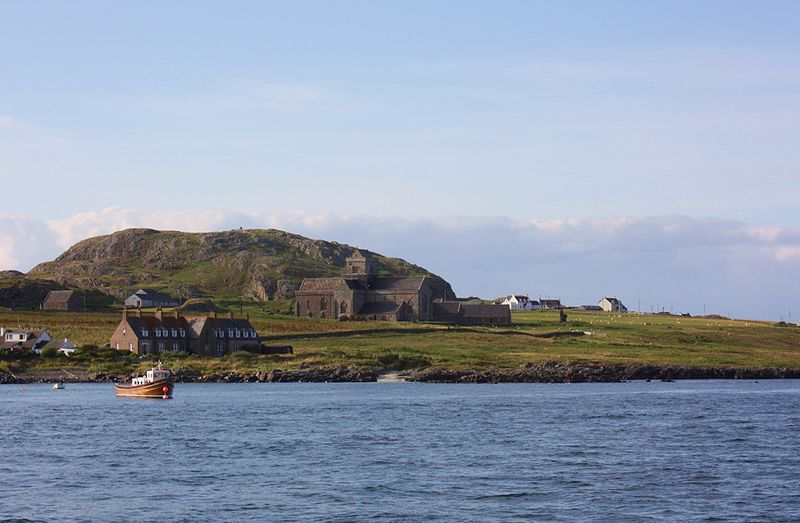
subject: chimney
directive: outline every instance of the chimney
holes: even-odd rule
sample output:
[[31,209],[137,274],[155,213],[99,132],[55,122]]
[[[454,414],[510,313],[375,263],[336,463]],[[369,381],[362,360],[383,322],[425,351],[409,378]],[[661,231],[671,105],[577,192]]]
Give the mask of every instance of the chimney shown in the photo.
[[127,319],[127,307],[123,307],[122,312],[122,319],[125,320]]
[[162,320],[163,314],[163,310],[161,307],[157,307],[155,311],[155,316],[158,320]]
[[245,320],[249,322],[250,320],[250,316],[248,311],[246,314],[245,312]]
[[180,317],[180,309],[178,308],[176,308],[173,310],[174,316],[177,319],[181,318]]
[[230,311],[228,313],[228,319],[231,320],[233,319],[233,313],[234,312]]
[[216,310],[212,310],[209,314],[209,317],[213,319],[215,319],[217,318],[217,314]]
[[137,318],[141,318],[141,309],[139,308],[138,307],[135,311],[135,315]]

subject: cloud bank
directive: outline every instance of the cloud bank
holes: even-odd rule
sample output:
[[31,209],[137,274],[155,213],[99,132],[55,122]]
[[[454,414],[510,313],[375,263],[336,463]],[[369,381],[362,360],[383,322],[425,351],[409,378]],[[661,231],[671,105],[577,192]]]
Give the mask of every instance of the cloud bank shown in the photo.
[[85,238],[133,227],[203,232],[239,228],[277,228],[309,236],[356,245],[391,256],[402,257],[444,276],[461,296],[493,297],[512,292],[526,292],[533,296],[559,297],[569,304],[593,304],[604,295],[618,296],[633,310],[668,310],[697,314],[705,311],[740,317],[787,320],[794,306],[793,320],[800,317],[800,228],[756,227],[740,222],[720,219],[698,219],[679,216],[640,218],[564,219],[555,220],[513,219],[501,217],[405,217],[303,212],[289,213],[217,211],[191,212],[176,211],[146,212],[112,207],[98,211],[78,213],[63,219],[46,221],[32,216],[0,215],[0,269],[29,270],[34,264],[54,258],[69,246]]

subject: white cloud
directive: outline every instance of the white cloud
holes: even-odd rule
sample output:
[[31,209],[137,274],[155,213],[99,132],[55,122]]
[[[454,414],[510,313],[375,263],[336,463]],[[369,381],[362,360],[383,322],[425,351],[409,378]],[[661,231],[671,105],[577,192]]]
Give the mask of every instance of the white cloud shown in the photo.
[[592,303],[605,294],[619,295],[632,308],[671,307],[681,311],[713,311],[731,315],[774,319],[789,309],[799,310],[800,228],[756,228],[738,221],[673,217],[537,220],[516,220],[500,217],[404,217],[302,212],[173,211],[147,212],[111,207],[103,210],[79,213],[60,220],[45,221],[32,217],[0,216],[0,268],[27,270],[37,263],[53,258],[81,239],[132,227],[201,232],[239,228],[277,228],[309,236],[361,246],[389,256],[401,257],[444,276],[452,283],[458,294],[488,297],[513,292],[558,296],[571,304]]

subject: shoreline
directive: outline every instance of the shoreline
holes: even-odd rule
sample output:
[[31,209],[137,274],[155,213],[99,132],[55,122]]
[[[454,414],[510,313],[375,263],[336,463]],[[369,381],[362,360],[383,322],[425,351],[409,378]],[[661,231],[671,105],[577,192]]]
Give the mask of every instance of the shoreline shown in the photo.
[[[378,368],[321,367],[292,370],[276,370],[246,373],[232,372],[219,372],[207,374],[200,374],[190,369],[177,369],[174,373],[176,383],[310,382],[314,383],[337,382],[490,383],[611,383],[637,380],[650,381],[729,379],[800,379],[800,368],[767,367],[749,368],[721,367],[699,367],[675,365],[601,365],[548,362],[541,364],[528,364],[516,369],[453,370],[437,369],[398,370]],[[130,376],[86,372],[82,371],[50,370],[20,373],[15,375],[0,373],[0,384],[71,383],[106,383],[126,381]]]

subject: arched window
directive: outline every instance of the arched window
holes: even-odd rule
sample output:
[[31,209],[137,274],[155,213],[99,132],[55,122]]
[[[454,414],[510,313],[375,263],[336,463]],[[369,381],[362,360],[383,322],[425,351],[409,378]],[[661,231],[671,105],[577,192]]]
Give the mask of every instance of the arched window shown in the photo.
[[346,314],[347,312],[347,305],[345,301],[342,301],[340,305],[340,313],[342,314]]
[[327,302],[325,298],[324,297],[320,299],[320,310],[322,311],[326,311],[327,309]]

